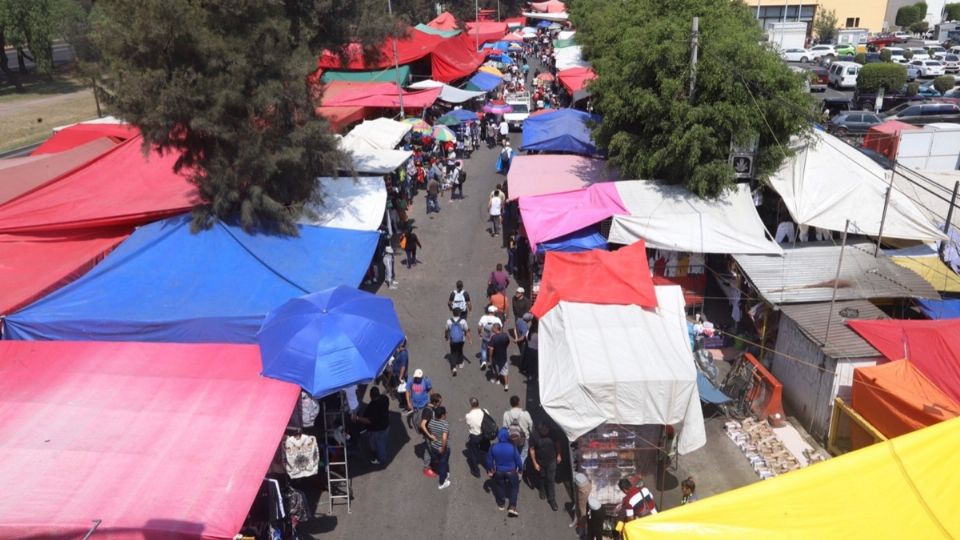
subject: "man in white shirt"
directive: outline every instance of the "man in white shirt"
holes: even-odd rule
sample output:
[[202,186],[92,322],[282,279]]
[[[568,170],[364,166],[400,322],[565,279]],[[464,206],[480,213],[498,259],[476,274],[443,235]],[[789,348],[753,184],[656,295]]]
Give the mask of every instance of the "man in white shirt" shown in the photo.
[[515,395],[510,398],[511,408],[504,412],[502,419],[502,426],[508,428],[518,425],[524,436],[524,442],[522,448],[517,448],[520,452],[521,461],[525,463],[528,455],[530,435],[533,429],[533,421],[531,415],[526,411],[521,408],[521,401],[519,397]]
[[465,415],[465,419],[468,429],[468,439],[466,444],[468,455],[467,454],[468,462],[472,475],[479,478],[483,455],[481,445],[483,443],[482,430],[482,423],[484,415],[484,411],[480,408],[479,402],[477,398],[471,397],[469,401],[471,408],[469,412]]
[[502,321],[496,316],[497,308],[491,305],[487,309],[487,313],[481,317],[478,323],[478,334],[481,338],[481,363],[480,367],[481,371],[485,371],[488,361],[488,342],[492,334],[492,329],[494,324],[502,324]]
[[499,190],[495,190],[491,195],[488,202],[488,210],[489,218],[492,223],[491,236],[495,236],[499,235],[502,223],[502,217],[504,198]]
[[501,138],[501,143],[506,143],[509,135],[509,126],[506,120],[502,119],[499,125],[499,131]]

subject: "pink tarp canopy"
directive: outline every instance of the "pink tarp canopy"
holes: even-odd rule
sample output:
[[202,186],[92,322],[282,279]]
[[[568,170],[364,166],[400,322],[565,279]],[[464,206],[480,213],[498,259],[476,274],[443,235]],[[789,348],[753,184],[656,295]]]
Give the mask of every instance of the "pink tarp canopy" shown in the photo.
[[615,182],[594,184],[583,190],[520,198],[519,203],[525,229],[532,249],[538,244],[579,230],[615,215],[629,215],[618,192]]
[[0,204],[8,202],[84,165],[116,147],[117,140],[107,137],[101,137],[71,149],[56,153],[43,154],[0,160]]
[[499,40],[508,33],[508,25],[504,22],[484,21],[478,22],[470,22],[466,23],[466,27],[467,33],[472,40],[476,41],[479,33],[479,40],[481,44],[487,42],[494,42]]
[[450,31],[457,29],[457,22],[455,17],[450,13],[445,11],[429,22],[426,25],[437,30]]
[[119,142],[135,137],[139,134],[138,130],[129,124],[109,123],[80,123],[60,129],[31,153],[31,155],[36,155],[60,152],[71,149],[102,137],[110,137]]
[[104,229],[89,233],[72,231],[66,235],[57,234],[44,236],[24,235],[0,235],[0,282],[4,283],[0,290],[0,315],[9,314],[74,280],[91,268],[117,245],[129,236],[131,228],[122,227],[115,229]]
[[567,11],[564,3],[558,0],[549,0],[544,2],[531,2],[530,6],[533,11],[544,13],[559,13]]
[[954,400],[960,403],[960,319],[922,320],[905,320],[887,319],[885,320],[850,320],[846,323],[889,360],[900,360],[906,358],[935,384],[945,392]]
[[560,82],[565,88],[570,96],[586,87],[587,83],[591,80],[595,79],[596,75],[592,68],[584,67],[575,67],[559,71],[557,75]]
[[160,154],[153,152],[146,156],[142,153],[142,138],[138,136],[121,144],[114,150],[70,174],[16,199],[0,207],[0,233],[19,233],[32,234],[142,224],[187,211],[196,203],[197,196],[195,187],[189,183],[184,175],[175,174],[172,169],[177,157],[174,153]]
[[608,170],[606,161],[579,156],[567,155],[520,155],[513,158],[508,175],[509,194],[512,201],[521,197],[550,194],[584,189],[592,184],[616,179],[616,174]]
[[[327,88],[336,88],[335,92],[325,93],[322,102],[322,107],[338,107],[353,106],[395,108],[399,108],[399,99],[397,85],[393,83],[378,83],[335,81],[326,84]],[[439,96],[442,88],[438,87],[419,91],[403,91],[403,103],[405,108],[426,108],[431,106]]]
[[261,377],[260,348],[251,345],[0,341],[0,486],[0,538],[82,538],[91,528],[93,519],[102,520],[93,538],[133,539],[152,538],[231,538],[239,531],[273,457],[300,389],[293,385]]

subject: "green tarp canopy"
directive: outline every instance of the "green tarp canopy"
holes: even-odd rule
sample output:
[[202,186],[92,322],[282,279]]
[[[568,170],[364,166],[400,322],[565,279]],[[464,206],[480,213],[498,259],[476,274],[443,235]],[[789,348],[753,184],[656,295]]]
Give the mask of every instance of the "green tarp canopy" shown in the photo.
[[569,38],[560,40],[562,39],[553,40],[553,44],[554,48],[564,48],[576,45],[575,38]]
[[[389,82],[393,83],[397,81],[396,74],[397,70],[392,68],[378,71],[325,71],[322,76],[322,82],[327,83],[334,81],[363,82]],[[399,70],[401,86],[405,86],[409,80],[410,76],[410,66],[400,66]]]
[[461,33],[461,30],[442,30],[431,27],[425,24],[419,23],[415,28],[420,31],[426,33],[434,35],[441,36],[446,38],[455,36]]

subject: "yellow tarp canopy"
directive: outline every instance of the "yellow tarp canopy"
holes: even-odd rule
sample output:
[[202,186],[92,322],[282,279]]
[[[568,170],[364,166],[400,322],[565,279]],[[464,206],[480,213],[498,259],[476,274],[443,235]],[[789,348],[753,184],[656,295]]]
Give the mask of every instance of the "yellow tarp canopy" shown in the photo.
[[909,269],[920,275],[935,288],[938,292],[960,292],[960,277],[950,268],[946,265],[937,256],[914,257],[895,256],[891,258],[896,264]]
[[626,540],[671,539],[831,539],[878,538],[919,539],[960,538],[960,437],[960,418],[955,418],[797,471],[637,520],[625,525]]

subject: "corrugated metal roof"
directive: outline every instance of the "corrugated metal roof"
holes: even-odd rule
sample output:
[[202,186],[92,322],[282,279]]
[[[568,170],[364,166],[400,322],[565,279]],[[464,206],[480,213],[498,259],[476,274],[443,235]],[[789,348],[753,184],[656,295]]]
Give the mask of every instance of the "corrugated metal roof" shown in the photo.
[[[784,257],[764,255],[734,255],[735,259],[748,279],[766,301],[774,305],[796,303],[829,301],[833,294],[834,281],[841,247],[834,245],[809,245],[784,249]],[[916,273],[896,264],[886,255],[873,256],[874,247],[871,243],[846,245],[836,295],[837,300],[892,298],[920,298],[936,299],[940,296],[929,283]]]
[[[849,327],[844,321],[852,319],[857,320],[887,319],[887,315],[868,301],[862,300],[838,301],[834,303],[833,316],[830,321],[830,334],[826,335],[827,322],[830,311],[830,302],[806,304],[785,305],[781,307],[782,314],[793,320],[811,341],[820,345],[826,355],[835,359],[879,357],[883,355]],[[823,346],[825,335],[829,341]]]

